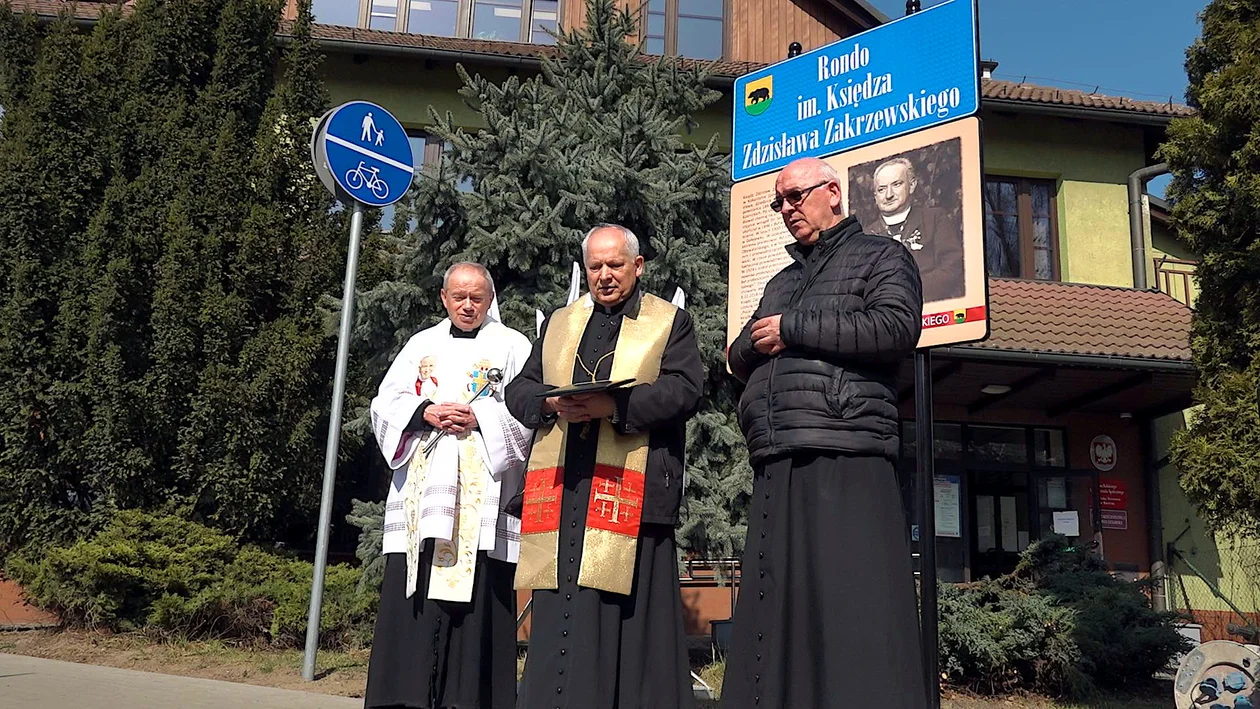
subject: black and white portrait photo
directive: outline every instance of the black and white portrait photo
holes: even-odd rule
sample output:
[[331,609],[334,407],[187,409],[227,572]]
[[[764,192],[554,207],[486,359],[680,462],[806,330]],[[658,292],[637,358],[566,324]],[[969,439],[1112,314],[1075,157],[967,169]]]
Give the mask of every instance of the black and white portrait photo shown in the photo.
[[895,239],[909,249],[920,269],[925,304],[964,296],[966,289],[964,265],[961,148],[959,139],[950,139],[849,167],[849,210],[861,223],[865,232]]

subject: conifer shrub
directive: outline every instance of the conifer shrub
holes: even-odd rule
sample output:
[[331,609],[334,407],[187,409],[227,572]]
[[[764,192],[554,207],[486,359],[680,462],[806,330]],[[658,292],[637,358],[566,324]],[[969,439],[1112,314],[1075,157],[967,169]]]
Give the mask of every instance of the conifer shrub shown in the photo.
[[1081,653],[1072,638],[1074,612],[1043,595],[1007,588],[999,581],[987,581],[957,586],[944,584],[939,587],[938,609],[939,615],[940,670],[949,683],[983,694],[1000,694],[1018,690],[1027,690],[1054,696],[1080,693],[1088,681],[1076,667]]
[[980,693],[995,694],[1024,690],[1055,696],[1086,696],[1098,690],[1119,691],[1141,688],[1177,654],[1185,649],[1185,640],[1176,630],[1177,615],[1152,610],[1144,583],[1129,582],[1109,574],[1105,562],[1090,551],[1057,534],[1028,547],[1014,573],[973,583],[939,586],[939,627],[941,671],[948,682]]
[[1052,599],[1057,603],[1074,611],[1073,639],[1080,651],[1080,668],[1100,690],[1125,690],[1147,683],[1155,673],[1165,668],[1173,657],[1185,649],[1185,639],[1177,631],[1178,614],[1152,610],[1149,597],[1150,581],[1130,582],[1110,574],[1105,562],[1090,550],[1056,534],[1027,549],[1013,576],[1015,585]]
[[[229,536],[202,525],[171,516],[152,515],[137,511],[122,511],[96,536],[69,546],[40,550],[38,561],[29,553],[10,561],[8,570],[36,604],[59,615],[69,627],[147,632],[162,638],[223,639],[263,643],[276,647],[300,647],[304,641],[313,568],[310,562],[251,546],[241,547]],[[344,565],[328,566],[321,622],[321,645],[333,648],[364,646],[370,641],[378,601],[375,591],[359,591],[360,569]]]

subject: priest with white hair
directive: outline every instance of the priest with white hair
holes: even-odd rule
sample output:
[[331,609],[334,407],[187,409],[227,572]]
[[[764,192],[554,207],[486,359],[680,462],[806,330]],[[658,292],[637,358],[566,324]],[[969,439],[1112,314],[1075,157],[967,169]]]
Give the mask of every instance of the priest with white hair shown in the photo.
[[492,277],[482,265],[461,261],[445,272],[441,297],[448,317],[411,337],[392,364],[371,404],[372,425],[379,447],[393,473],[386,506],[383,548],[387,561],[366,686],[365,707],[394,707],[512,709],[516,702],[516,656],[513,577],[519,552],[521,521],[503,508],[520,491],[532,433],[515,419],[504,404],[504,387],[516,377],[531,353],[528,338],[500,323]]
[[531,637],[520,689],[519,709],[688,709],[694,705],[684,636],[675,544],[675,526],[682,497],[686,423],[698,411],[705,372],[688,312],[643,290],[639,280],[645,268],[636,234],[621,225],[599,224],[587,233],[582,244],[587,293],[549,316],[519,376],[505,390],[509,410],[535,433],[520,501],[522,532],[515,587],[533,591]]

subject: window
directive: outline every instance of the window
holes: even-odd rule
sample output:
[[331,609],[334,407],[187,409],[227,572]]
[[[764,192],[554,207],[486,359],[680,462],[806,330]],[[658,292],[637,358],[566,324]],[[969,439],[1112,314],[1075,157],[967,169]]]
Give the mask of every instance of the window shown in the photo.
[[392,31],[398,28],[398,0],[371,0],[368,28],[376,30]]
[[666,55],[666,0],[650,0],[646,9],[646,18],[644,51],[650,54],[659,55]]
[[1025,429],[1016,427],[982,426],[969,426],[968,454],[971,459],[988,462],[1024,464],[1028,464],[1028,447]]
[[522,0],[473,0],[473,14],[472,37],[476,39],[507,41],[520,41],[521,33]]
[[678,55],[698,59],[720,59],[724,56],[725,33],[725,0],[648,0],[644,9],[643,34],[643,49],[647,54]]
[[348,26],[359,26],[359,0],[313,0],[312,11],[315,23]]
[[313,10],[316,23],[368,28],[378,30],[451,37],[465,37],[489,40],[554,44],[554,39],[545,30],[557,30],[561,0],[313,0]]
[[[958,424],[935,421],[933,425],[934,435],[934,452],[937,460],[960,460],[962,455],[962,426]],[[901,439],[902,443],[902,454],[905,459],[912,460],[917,456],[917,428],[914,421],[908,421],[904,423]]]
[[408,31],[412,33],[451,37],[456,35],[459,25],[459,0],[410,0],[410,6],[407,23]]
[[531,35],[527,41],[537,44],[555,44],[555,39],[546,30],[554,32],[558,30],[559,0],[534,0],[530,29]]
[[1034,462],[1035,466],[1052,467],[1067,467],[1067,461],[1063,431],[1052,429],[1034,429]]
[[723,55],[724,21],[724,0],[677,0],[678,6],[677,54],[698,59],[720,59]]
[[1058,280],[1060,276],[1057,227],[1056,186],[1053,181],[1016,178],[988,177],[986,181],[986,227],[985,232],[988,272],[991,277],[1022,278],[1044,280]]

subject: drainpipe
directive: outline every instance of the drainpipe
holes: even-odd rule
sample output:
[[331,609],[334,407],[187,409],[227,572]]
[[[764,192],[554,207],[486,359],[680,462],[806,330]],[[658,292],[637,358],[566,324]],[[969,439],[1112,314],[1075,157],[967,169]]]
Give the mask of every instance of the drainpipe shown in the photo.
[[1152,583],[1152,604],[1154,611],[1167,611],[1167,601],[1165,589],[1166,563],[1164,556],[1162,509],[1160,487],[1160,459],[1158,454],[1155,428],[1157,419],[1149,418],[1138,422],[1144,459],[1142,468],[1145,472],[1149,553],[1152,562],[1150,572]]
[[1138,169],[1128,176],[1128,188],[1130,231],[1132,250],[1133,288],[1143,290],[1148,288],[1146,272],[1147,255],[1145,241],[1142,201],[1146,183],[1152,178],[1170,172],[1166,162]]

